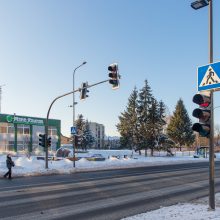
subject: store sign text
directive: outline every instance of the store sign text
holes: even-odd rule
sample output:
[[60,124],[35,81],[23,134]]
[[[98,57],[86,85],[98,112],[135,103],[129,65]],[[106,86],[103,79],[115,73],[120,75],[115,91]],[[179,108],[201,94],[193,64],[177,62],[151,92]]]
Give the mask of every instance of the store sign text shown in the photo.
[[9,115],[5,118],[7,118],[7,122],[12,123],[28,124],[31,124],[44,125],[44,123],[43,119],[35,119],[26,117],[22,117]]

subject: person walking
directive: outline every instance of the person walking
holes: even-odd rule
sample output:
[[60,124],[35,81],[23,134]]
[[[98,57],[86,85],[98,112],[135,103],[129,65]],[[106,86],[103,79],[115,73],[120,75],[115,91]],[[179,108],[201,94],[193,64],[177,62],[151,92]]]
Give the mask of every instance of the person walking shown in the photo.
[[9,172],[5,173],[4,177],[5,179],[8,175],[8,179],[12,179],[11,175],[12,173],[12,167],[16,166],[15,165],[14,162],[13,162],[11,157],[9,153],[7,156],[6,163],[6,165],[8,169],[8,171]]

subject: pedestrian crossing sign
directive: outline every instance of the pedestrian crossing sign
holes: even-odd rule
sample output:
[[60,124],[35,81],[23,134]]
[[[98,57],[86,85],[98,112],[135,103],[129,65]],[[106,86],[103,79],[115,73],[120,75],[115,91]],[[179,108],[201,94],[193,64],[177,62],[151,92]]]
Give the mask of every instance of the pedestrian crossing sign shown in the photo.
[[218,63],[212,63],[204,66],[198,67],[197,78],[198,76],[198,91],[211,90],[220,90],[220,62],[216,62]]
[[77,134],[77,128],[74,126],[72,126],[71,129],[71,134],[73,134],[73,135]]

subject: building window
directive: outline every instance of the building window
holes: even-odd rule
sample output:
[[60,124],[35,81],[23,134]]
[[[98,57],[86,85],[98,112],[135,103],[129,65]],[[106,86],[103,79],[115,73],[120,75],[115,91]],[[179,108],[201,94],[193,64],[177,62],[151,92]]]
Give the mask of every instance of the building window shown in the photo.
[[48,127],[48,136],[52,136],[57,135],[57,128],[55,127]]
[[23,135],[24,134],[29,135],[30,133],[30,126],[26,125],[18,125],[17,128],[17,134]]
[[9,124],[8,129],[8,133],[10,134],[14,134],[15,129],[13,124]]
[[9,141],[5,140],[7,141],[0,141],[0,151],[13,151],[14,149],[14,141]]
[[0,132],[1,134],[14,133],[14,125],[10,123],[0,123]]

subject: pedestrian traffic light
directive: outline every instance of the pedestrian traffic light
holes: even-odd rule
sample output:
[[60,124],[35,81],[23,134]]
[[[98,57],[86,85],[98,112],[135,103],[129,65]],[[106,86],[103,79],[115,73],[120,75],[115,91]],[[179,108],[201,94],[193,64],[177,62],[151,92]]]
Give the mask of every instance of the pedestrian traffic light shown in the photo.
[[78,135],[75,135],[74,138],[75,145],[76,147],[80,146],[82,141],[82,137]]
[[41,147],[45,147],[46,146],[45,143],[45,134],[39,134],[39,144]]
[[50,137],[48,138],[47,139],[47,147],[51,147],[51,137]]
[[82,83],[80,93],[80,99],[83,100],[87,98],[88,97],[87,92],[89,92],[89,90],[87,90],[88,84],[88,82],[84,82],[86,83]]
[[118,69],[118,64],[116,63],[114,63],[108,66],[108,70],[110,71],[109,74],[110,80],[109,78],[109,83],[112,84],[112,89],[116,89],[119,88],[119,81],[120,77]]
[[198,108],[194,109],[192,115],[197,118],[199,119],[199,123],[194,123],[192,127],[192,130],[197,132],[203,137],[209,137],[210,131],[210,126],[211,110],[210,108],[211,104],[211,100],[210,96],[205,95],[201,94],[195,94],[193,98],[193,102],[199,105],[200,108]]

